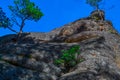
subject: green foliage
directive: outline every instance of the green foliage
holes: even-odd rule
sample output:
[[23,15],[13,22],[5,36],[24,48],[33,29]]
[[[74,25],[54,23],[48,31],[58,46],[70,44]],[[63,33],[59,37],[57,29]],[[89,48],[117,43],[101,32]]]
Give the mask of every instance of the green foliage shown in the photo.
[[[43,14],[38,7],[39,6],[34,6],[36,5],[32,2],[29,1],[31,0],[14,0],[14,4],[16,5],[12,6],[8,6],[12,13],[12,18],[11,19],[7,18],[5,14],[0,7],[0,27],[8,28],[9,29],[14,32],[18,33],[17,31],[12,29],[11,27],[12,27],[14,23],[18,26],[20,27],[19,33],[18,36],[19,38],[20,36],[20,35],[22,32],[23,27],[24,27],[26,19],[27,20],[31,20],[38,21],[43,15]],[[20,21],[17,21],[18,20]]]
[[4,13],[1,7],[0,9],[0,27],[2,27],[6,28],[11,25],[10,20],[6,15],[5,12]]
[[38,7],[39,6],[34,6],[36,5],[32,2],[29,1],[31,0],[15,0],[14,2],[15,6],[9,6],[9,8],[13,13],[14,15],[22,19],[33,20],[38,21],[43,15],[43,14]]
[[94,8],[99,9],[99,2],[103,1],[101,0],[86,0],[86,3],[93,7],[96,7]]
[[0,7],[0,27],[8,28],[9,29],[13,31],[14,32],[18,33],[18,32],[14,30],[10,27],[14,26],[10,24],[14,24],[14,22],[17,26],[21,27],[20,28],[18,36],[19,38],[20,36],[20,35],[22,32],[22,30],[25,25],[25,21],[27,20],[31,20],[38,21],[43,15],[43,14],[38,7],[39,6],[34,6],[36,5],[32,2],[29,1],[31,0],[14,0],[14,6],[8,6],[12,13],[12,18],[11,19],[7,18],[5,14]]
[[78,54],[80,57],[79,53],[80,55],[79,49],[81,48],[78,46],[74,46],[70,48],[71,49],[61,51],[63,52],[63,53],[60,59],[55,60],[55,64],[59,65],[63,65],[64,67],[68,69],[69,68],[73,67],[74,66],[78,63],[84,60],[83,58],[78,58]]

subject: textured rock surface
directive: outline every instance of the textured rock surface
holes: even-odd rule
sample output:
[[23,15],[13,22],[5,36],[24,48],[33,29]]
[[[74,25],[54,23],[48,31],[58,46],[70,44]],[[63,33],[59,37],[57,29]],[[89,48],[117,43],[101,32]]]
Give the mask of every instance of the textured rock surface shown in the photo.
[[[23,33],[20,40],[18,42],[16,39],[16,35],[8,35],[1,37],[0,38],[0,80],[120,80],[120,38],[116,31],[114,29],[110,21],[104,20],[97,20],[91,16],[97,15],[96,14],[95,10],[89,17],[77,20],[76,21],[63,26],[59,28],[55,29],[48,33]],[[54,63],[55,59],[58,59],[62,54],[61,50],[66,50],[75,45],[79,45],[80,47],[80,56],[81,56],[85,59],[83,62],[79,63],[70,70],[69,72],[63,73],[63,69],[59,66],[56,66]],[[104,17],[104,13],[102,13],[103,18]]]

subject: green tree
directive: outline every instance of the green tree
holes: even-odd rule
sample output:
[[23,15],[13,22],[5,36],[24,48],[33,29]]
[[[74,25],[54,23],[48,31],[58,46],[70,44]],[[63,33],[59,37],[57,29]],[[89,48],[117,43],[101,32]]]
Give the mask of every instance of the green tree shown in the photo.
[[103,1],[101,0],[86,0],[86,3],[90,5],[98,10],[99,8],[99,2]]
[[[36,5],[32,2],[29,1],[31,0],[14,0],[14,4],[16,5],[12,6],[8,6],[12,13],[12,18],[11,19],[16,25],[20,27],[19,33],[18,34],[18,38],[20,36],[23,31],[23,27],[25,26],[25,21],[27,20],[31,20],[38,21],[43,15],[43,14],[38,7],[39,6],[34,6]],[[18,21],[19,19],[19,23]]]
[[2,27],[6,29],[7,28],[11,30],[12,31],[18,33],[10,27],[12,27],[12,25],[9,18],[6,16],[5,11],[4,13],[1,7],[0,8],[0,27]]
[[[99,3],[103,0],[86,0],[86,3],[90,5],[94,8],[96,9],[97,13],[97,15],[99,15],[101,20],[103,21],[104,19],[103,15],[102,17],[103,11],[101,10],[100,12],[99,8],[100,10],[100,4]],[[95,17],[99,19],[98,16],[95,16]],[[101,13],[101,11],[102,11],[102,12]]]

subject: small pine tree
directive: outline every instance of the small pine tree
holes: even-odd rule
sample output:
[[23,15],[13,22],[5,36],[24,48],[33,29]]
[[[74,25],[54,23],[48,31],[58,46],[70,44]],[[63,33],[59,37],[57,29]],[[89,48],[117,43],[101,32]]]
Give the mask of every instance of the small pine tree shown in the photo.
[[[39,6],[34,6],[36,5],[32,2],[29,1],[31,0],[14,0],[14,4],[16,5],[12,6],[8,6],[12,13],[12,17],[13,15],[12,20],[16,25],[20,27],[19,33],[18,36],[19,37],[23,31],[22,31],[25,24],[26,19],[27,20],[31,20],[38,21],[43,15],[43,14],[38,7]],[[18,24],[17,17],[20,21],[21,20],[20,24],[19,22]]]
[[103,1],[101,0],[86,0],[86,3],[90,5],[98,10],[99,8],[99,2]]
[[102,20],[104,20],[102,16],[102,13],[101,15],[99,8],[100,10],[99,5],[99,3],[103,0],[86,0],[86,3],[90,5],[98,11],[98,13]]

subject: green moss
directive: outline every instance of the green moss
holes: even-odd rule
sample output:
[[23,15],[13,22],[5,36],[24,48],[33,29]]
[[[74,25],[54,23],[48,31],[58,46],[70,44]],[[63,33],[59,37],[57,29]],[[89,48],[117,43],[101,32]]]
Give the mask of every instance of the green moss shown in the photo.
[[109,32],[113,34],[117,33],[115,32],[117,31],[111,29],[107,32]]
[[101,19],[97,16],[92,16],[93,19],[97,21]]

